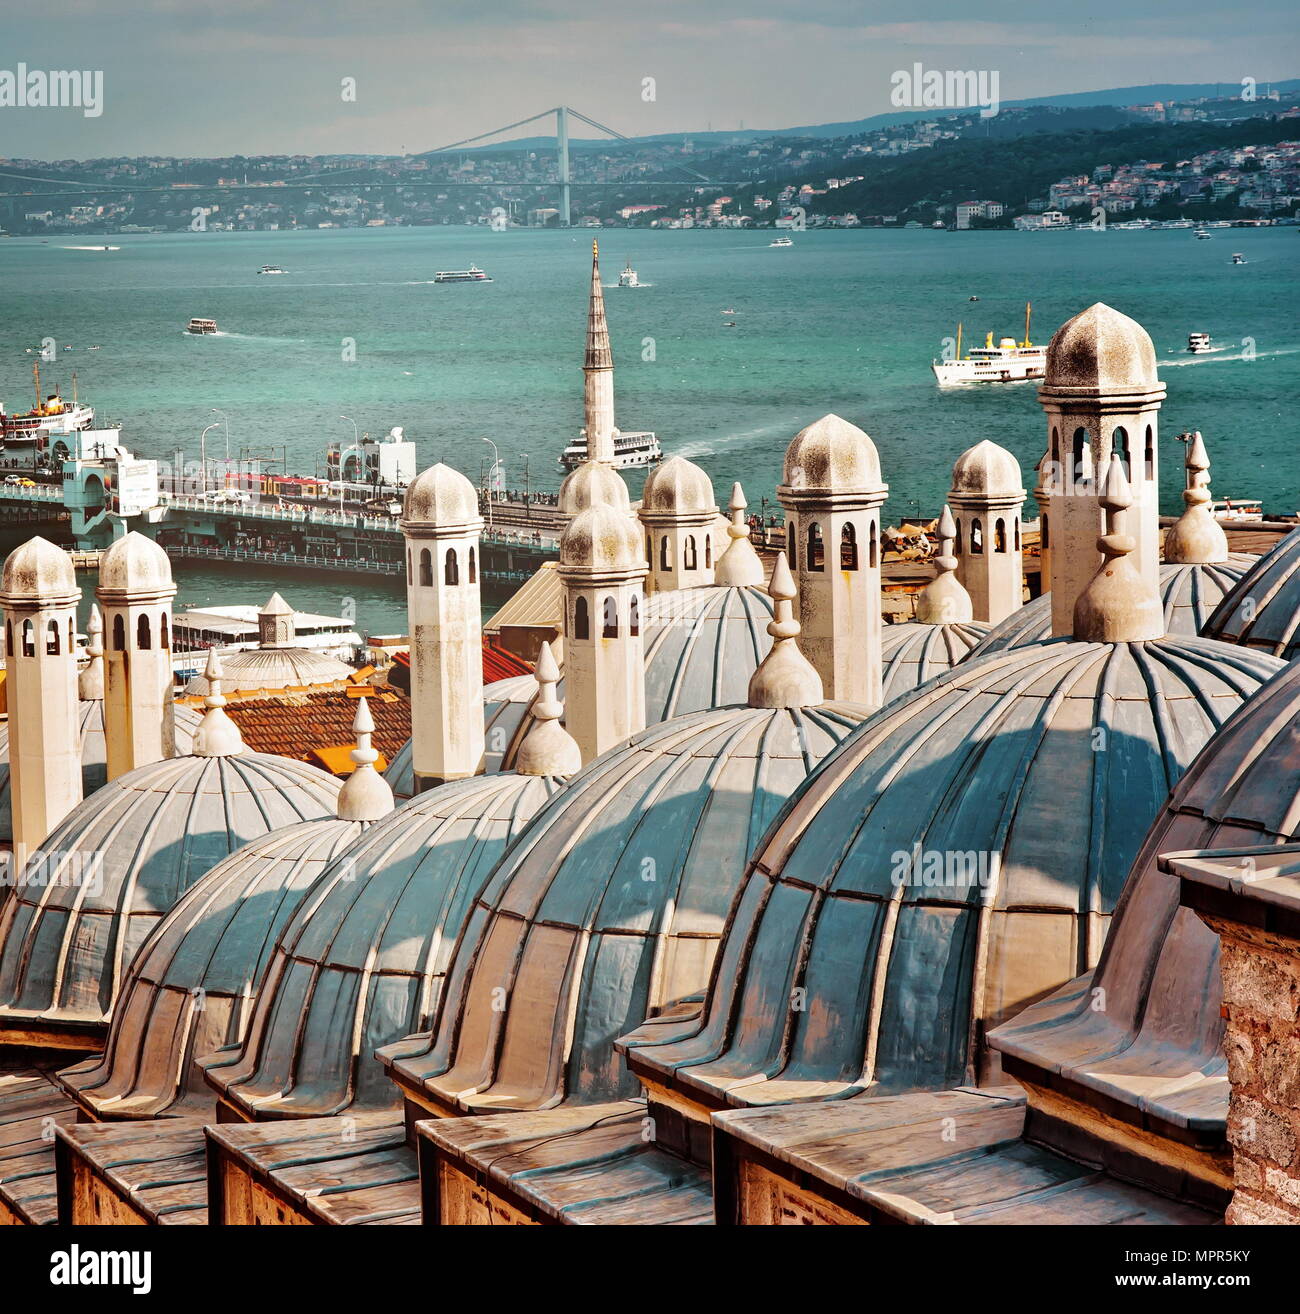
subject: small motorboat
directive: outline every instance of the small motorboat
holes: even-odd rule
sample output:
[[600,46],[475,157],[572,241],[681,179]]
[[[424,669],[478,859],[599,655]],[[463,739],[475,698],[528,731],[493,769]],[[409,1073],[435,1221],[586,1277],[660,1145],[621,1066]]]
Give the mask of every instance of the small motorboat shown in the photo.
[[1233,253],[1232,258],[1232,265],[1243,265],[1247,263],[1243,253]]

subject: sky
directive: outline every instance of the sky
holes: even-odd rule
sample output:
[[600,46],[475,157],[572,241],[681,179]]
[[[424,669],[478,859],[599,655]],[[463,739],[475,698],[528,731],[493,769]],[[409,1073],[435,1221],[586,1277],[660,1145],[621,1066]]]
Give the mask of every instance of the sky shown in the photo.
[[[297,0],[36,0],[0,16],[0,69],[84,69],[103,73],[103,113],[91,119],[75,108],[0,108],[0,156],[45,159],[140,155],[206,156],[348,152],[410,154],[476,135],[564,102],[628,135],[736,128],[774,128],[854,119],[890,110],[891,73],[919,62],[928,70],[997,70],[1002,100],[1161,82],[1265,81],[1300,76],[1300,21],[1294,0],[1258,0],[1244,7],[1213,0],[1084,0],[1079,4],[846,0],[587,0]],[[355,97],[345,100],[345,79],[355,79]]]

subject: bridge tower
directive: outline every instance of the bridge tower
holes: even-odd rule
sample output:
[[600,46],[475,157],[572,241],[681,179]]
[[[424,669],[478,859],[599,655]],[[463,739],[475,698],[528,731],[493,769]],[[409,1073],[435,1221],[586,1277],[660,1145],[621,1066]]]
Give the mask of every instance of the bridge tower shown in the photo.
[[560,189],[559,208],[559,225],[564,228],[569,227],[571,222],[571,180],[568,126],[568,107],[562,105],[556,108],[556,124],[558,169]]

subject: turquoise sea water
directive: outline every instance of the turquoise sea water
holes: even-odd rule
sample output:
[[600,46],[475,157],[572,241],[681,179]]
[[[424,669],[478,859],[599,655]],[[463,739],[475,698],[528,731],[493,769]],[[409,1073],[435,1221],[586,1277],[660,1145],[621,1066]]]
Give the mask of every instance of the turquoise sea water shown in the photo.
[[[962,319],[966,343],[1020,331],[1025,299],[1033,299],[1035,341],[1092,301],[1103,300],[1138,319],[1153,335],[1169,395],[1162,412],[1162,509],[1177,511],[1182,480],[1177,432],[1199,427],[1209,445],[1215,494],[1261,498],[1272,512],[1300,507],[1297,229],[1217,230],[1213,242],[1196,242],[1189,231],[1089,233],[808,232],[787,249],[769,249],[767,235],[726,230],[601,233],[603,279],[610,285],[629,255],[650,288],[606,291],[615,357],[619,425],[657,430],[666,451],[688,455],[712,475],[720,500],[739,477],[755,510],[779,480],[782,451],[797,429],[830,410],[864,427],[877,444],[891,493],[888,520],[938,510],[956,454],[986,436],[1013,450],[1030,480],[1045,439],[1034,384],[939,392],[928,365]],[[329,440],[352,438],[345,414],[376,436],[399,424],[416,440],[421,464],[440,458],[478,479],[491,437],[501,450],[508,486],[522,486],[524,453],[534,489],[559,486],[558,453],[581,424],[581,358],[591,233],[443,228],[31,239],[0,241],[0,396],[14,410],[31,400],[29,348],[47,336],[74,347],[42,373],[69,393],[74,366],[81,397],[124,426],[124,442],[143,456],[197,455],[200,430],[226,411],[233,455],[286,448],[290,467],[313,474]],[[375,630],[402,627],[400,586],[303,574],[291,581],[297,606],[332,611],[342,595],[356,596],[360,623]],[[277,581],[252,571],[183,571],[180,602],[249,600]],[[495,278],[490,285],[433,285],[434,271],[476,263]],[[1194,359],[1182,351],[1189,331],[1208,331],[1226,350]],[[221,336],[195,339],[182,331],[192,315],[216,318]],[[224,430],[210,432],[208,454],[224,455]],[[263,262],[282,265],[284,277],[257,276]],[[76,248],[104,242],[121,247],[109,253]],[[355,342],[355,362],[345,362],[345,338]]]

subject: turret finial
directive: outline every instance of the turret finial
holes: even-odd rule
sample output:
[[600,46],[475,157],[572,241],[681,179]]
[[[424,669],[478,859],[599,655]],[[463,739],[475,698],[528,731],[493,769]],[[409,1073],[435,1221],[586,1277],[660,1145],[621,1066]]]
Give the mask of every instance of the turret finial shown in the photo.
[[1135,642],[1163,637],[1165,630],[1163,609],[1157,591],[1144,580],[1131,557],[1137,541],[1125,531],[1125,519],[1133,501],[1122,459],[1113,455],[1106,465],[1102,492],[1098,500],[1105,516],[1105,531],[1095,543],[1103,555],[1102,565],[1076,601],[1073,616],[1073,635],[1078,640],[1096,642]]
[[87,639],[86,650],[88,661],[78,680],[78,696],[81,701],[102,701],[104,697],[103,634],[102,616],[98,604],[92,604],[87,624]]
[[582,763],[580,747],[564,728],[560,720],[564,710],[556,689],[560,673],[549,643],[543,642],[534,673],[540,689],[531,710],[533,723],[524,738],[516,755],[515,770],[520,775],[549,776],[568,776],[578,771]]
[[938,522],[937,531],[939,551],[934,560],[937,570],[936,576],[919,593],[916,604],[916,620],[929,624],[945,624],[969,622],[973,619],[972,598],[955,574],[958,563],[953,551],[957,530],[949,506],[945,504]]
[[715,568],[715,583],[740,587],[761,587],[764,582],[762,563],[750,540],[751,531],[744,514],[747,506],[741,483],[734,482],[729,505],[730,519],[726,532],[731,541],[718,559]]
[[246,750],[240,730],[224,711],[227,701],[221,691],[222,669],[217,649],[209,649],[205,673],[209,691],[204,699],[205,714],[194,734],[193,755],[213,757],[238,755]]
[[358,703],[352,726],[357,742],[350,755],[354,768],[340,790],[337,805],[337,815],[341,820],[364,822],[379,820],[394,809],[394,797],[390,786],[373,766],[380,756],[370,743],[375,726],[367,698],[361,697]]
[[1182,515],[1166,532],[1164,540],[1164,558],[1167,563],[1190,564],[1220,563],[1228,560],[1229,548],[1225,531],[1212,514],[1209,481],[1209,460],[1200,431],[1177,435],[1187,446],[1185,462],[1186,486],[1183,495],[1185,509]]
[[792,708],[816,705],[824,701],[824,688],[820,676],[800,650],[797,640],[802,628],[794,615],[793,603],[797,595],[785,552],[777,555],[767,590],[774,603],[774,615],[766,629],[775,642],[751,677],[748,688],[748,705],[757,708]]

